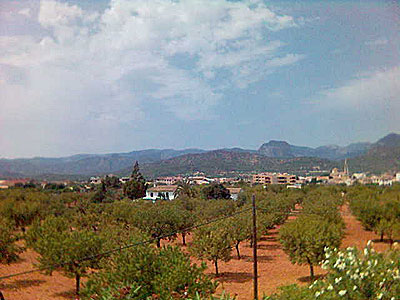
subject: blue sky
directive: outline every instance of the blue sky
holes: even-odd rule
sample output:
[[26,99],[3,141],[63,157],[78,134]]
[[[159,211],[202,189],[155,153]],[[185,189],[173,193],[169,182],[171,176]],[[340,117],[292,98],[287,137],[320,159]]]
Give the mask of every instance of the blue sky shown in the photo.
[[12,1],[2,0],[0,6],[0,157],[62,156],[79,153],[106,153],[152,148],[198,148],[211,149],[236,146],[255,149],[270,139],[284,140],[297,145],[318,146],[328,144],[342,145],[359,141],[374,141],[390,132],[400,132],[400,6],[397,1],[221,1],[192,0],[184,1],[144,0],[81,1],[73,0]]

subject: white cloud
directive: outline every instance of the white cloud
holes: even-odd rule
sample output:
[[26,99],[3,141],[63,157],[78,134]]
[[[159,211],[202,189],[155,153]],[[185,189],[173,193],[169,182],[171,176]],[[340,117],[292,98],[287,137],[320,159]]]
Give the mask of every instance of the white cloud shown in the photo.
[[371,112],[379,115],[383,118],[387,118],[387,121],[398,127],[400,120],[400,66],[395,67],[371,73],[365,73],[341,86],[337,88],[327,89],[320,92],[318,103],[327,109],[356,110],[362,113]]
[[20,10],[17,13],[28,18],[31,17],[31,9],[29,8],[24,8]]
[[[45,33],[40,39],[27,36],[0,37],[0,83],[3,91],[1,95],[2,108],[0,117],[6,120],[23,119],[67,120],[72,118],[82,120],[132,120],[143,117],[142,106],[147,101],[158,103],[181,119],[204,119],[212,115],[212,107],[218,102],[225,88],[244,88],[280,67],[297,62],[303,56],[295,54],[279,54],[283,42],[268,39],[268,32],[297,26],[292,17],[276,14],[259,1],[243,2],[190,0],[174,1],[161,0],[149,1],[112,0],[106,10],[101,13],[87,12],[76,5],[50,0],[41,0],[38,21]],[[29,16],[30,9],[19,12]]]
[[373,47],[385,46],[384,45],[388,44],[388,40],[385,38],[380,38],[378,39],[365,42],[365,45]]

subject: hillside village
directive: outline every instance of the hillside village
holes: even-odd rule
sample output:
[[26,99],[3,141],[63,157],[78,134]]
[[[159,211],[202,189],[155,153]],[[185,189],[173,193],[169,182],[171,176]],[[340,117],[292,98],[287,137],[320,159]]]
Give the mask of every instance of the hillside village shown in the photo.
[[0,300],[400,300],[400,1],[314,0],[304,1],[236,0],[0,0]]
[[[201,172],[196,172],[189,176],[177,175],[179,176],[168,176],[160,177],[146,182],[147,186],[146,196],[142,199],[154,201],[158,199],[174,200],[178,185],[183,182],[187,183],[191,185],[200,186],[214,184],[221,184],[227,187],[231,195],[232,199],[236,200],[239,194],[242,190],[239,186],[248,185],[252,186],[257,185],[267,186],[268,185],[282,185],[289,189],[291,188],[300,189],[304,186],[312,184],[325,185],[344,185],[349,186],[358,184],[365,185],[390,186],[400,182],[400,172],[396,173],[392,173],[388,172],[380,175],[373,175],[365,173],[350,173],[346,160],[342,170],[334,167],[328,175],[306,176],[301,176],[285,173],[266,172],[256,173],[243,173],[236,177],[216,177],[208,176]],[[95,189],[95,187],[103,183],[106,178],[115,178],[122,186],[132,179],[128,176],[119,177],[113,173],[102,177],[92,177],[87,181],[38,181],[29,178],[17,179],[0,179],[0,189],[6,189],[12,187],[33,186],[39,186],[44,189],[53,188],[64,188],[77,189],[83,191],[89,191]]]

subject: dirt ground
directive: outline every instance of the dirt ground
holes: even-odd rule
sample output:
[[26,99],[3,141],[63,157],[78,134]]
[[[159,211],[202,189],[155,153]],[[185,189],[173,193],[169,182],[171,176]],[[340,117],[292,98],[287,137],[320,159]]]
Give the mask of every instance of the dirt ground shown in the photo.
[[[309,280],[309,266],[300,266],[291,264],[287,256],[282,250],[277,238],[278,229],[273,230],[258,243],[258,258],[259,288],[260,296],[276,291],[278,286],[294,283],[306,284]],[[51,277],[37,273],[29,274],[0,281],[0,289],[3,293],[6,300],[62,300],[75,299],[74,292],[75,280],[68,278],[59,273],[55,272]],[[240,248],[242,259],[237,259],[236,252],[233,252],[233,259],[226,263],[220,262],[219,267],[221,275],[217,280],[221,283],[216,294],[220,294],[223,290],[232,295],[236,295],[238,300],[251,299],[253,290],[252,283],[252,274],[253,270],[252,259],[252,250],[246,242]],[[356,246],[361,248],[365,246],[368,240],[378,241],[378,236],[371,232],[366,232],[361,225],[350,213],[348,207],[344,206],[341,210],[346,226],[346,234],[341,247]],[[33,251],[29,250],[21,254],[21,261],[10,265],[0,265],[0,276],[26,271],[32,269],[36,255]],[[381,251],[388,248],[387,244],[376,242],[375,249]],[[319,268],[315,268],[315,275],[322,275],[323,271]],[[207,273],[213,274],[214,268],[210,263]]]

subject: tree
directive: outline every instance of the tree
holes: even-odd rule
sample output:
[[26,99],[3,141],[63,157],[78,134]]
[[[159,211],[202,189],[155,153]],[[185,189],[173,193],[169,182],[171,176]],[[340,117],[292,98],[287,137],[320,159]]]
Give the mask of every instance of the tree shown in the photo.
[[180,232],[182,237],[182,243],[185,247],[186,245],[186,235],[189,233],[185,230],[195,225],[195,217],[193,213],[183,208],[181,202],[177,202],[173,201],[171,205],[175,212],[175,226],[176,230]]
[[396,237],[400,236],[400,220],[396,219],[388,218],[382,218],[376,226],[375,230],[376,232],[381,234],[381,242],[383,239],[384,234],[389,239],[390,247],[392,247],[393,242],[395,237]]
[[222,184],[213,183],[203,188],[202,192],[205,199],[230,199],[231,196],[229,190],[222,185]]
[[25,232],[25,227],[31,224],[35,218],[39,217],[41,210],[40,203],[37,201],[31,201],[20,199],[21,200],[10,198],[2,203],[1,211],[1,215],[13,222],[15,226]]
[[357,218],[362,224],[365,229],[370,231],[374,230],[379,222],[383,214],[383,208],[381,204],[377,198],[371,195],[366,199],[362,199],[352,200],[350,203],[350,208]]
[[309,215],[303,215],[292,221],[287,223],[281,227],[279,234],[279,238],[284,251],[289,255],[289,258],[292,263],[303,264],[308,264],[310,268],[310,273],[312,280],[314,277],[314,271],[313,266],[319,264],[324,258],[324,247],[330,247],[335,248],[340,246],[341,240],[343,236],[343,229],[336,224],[325,220],[317,216]]
[[129,181],[124,184],[123,189],[124,195],[132,200],[141,198],[145,196],[147,187],[146,182],[140,171],[138,162],[136,161]]
[[239,247],[241,242],[252,238],[252,220],[248,214],[241,214],[228,219],[224,222],[227,229],[236,249],[238,259],[242,259],[241,258]]
[[383,192],[384,191],[379,192],[371,188],[357,188],[358,193],[353,192],[349,194],[350,202],[350,207],[353,213],[361,222],[366,229],[373,231],[380,235],[381,243],[385,235],[388,237],[390,244],[394,243],[392,239],[400,234],[400,200],[397,192],[394,188],[390,188]]
[[204,227],[201,227],[196,230],[194,234],[194,238],[190,250],[192,254],[200,259],[205,259],[210,261],[214,263],[215,268],[215,272],[217,276],[219,275],[218,262],[220,260],[227,262],[231,259],[231,249],[233,245],[233,242],[228,230],[226,228],[222,223],[216,223],[216,224]]
[[18,260],[18,256],[24,249],[20,247],[14,243],[19,239],[13,232],[14,226],[9,222],[3,219],[0,222],[0,263],[5,263],[10,264],[8,263],[14,262]]
[[150,203],[146,202],[144,203],[138,203],[131,215],[130,223],[149,235],[155,240],[158,248],[161,248],[161,240],[166,237],[169,240],[174,240],[177,235],[179,220],[180,216],[178,212],[170,202],[166,202]]
[[193,188],[188,180],[184,180],[179,182],[177,188],[175,192],[175,198],[182,198],[186,197],[188,198],[192,198],[196,197],[196,192]]
[[103,181],[106,187],[109,188],[120,188],[121,184],[118,177],[114,176],[110,176],[106,175]]
[[107,192],[106,185],[104,182],[105,181],[102,181],[97,188],[96,192],[93,194],[92,201],[94,203],[101,203],[105,201]]
[[80,289],[80,281],[81,277],[86,276],[89,269],[95,269],[99,267],[100,257],[94,255],[101,252],[103,241],[99,236],[92,232],[84,230],[72,230],[69,226],[69,222],[65,218],[59,217],[48,217],[42,223],[36,222],[28,232],[27,240],[28,244],[40,255],[38,259],[40,268],[46,268],[46,273],[51,275],[54,270],[60,269],[66,276],[75,278],[76,282],[76,294],[79,295]]
[[235,212],[236,208],[236,202],[232,200],[208,200],[198,199],[201,201],[197,201],[194,214],[200,219],[203,220],[210,220],[224,216],[230,215]]
[[147,245],[139,245],[139,246],[122,251],[113,255],[104,269],[90,277],[84,292],[84,299],[134,299],[138,300],[145,299],[189,299],[198,294],[204,297],[210,295],[214,292],[217,285],[204,273],[206,266],[204,264],[199,267],[191,263],[189,255],[182,252],[179,248],[170,246],[160,249],[156,249]]

